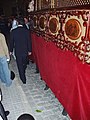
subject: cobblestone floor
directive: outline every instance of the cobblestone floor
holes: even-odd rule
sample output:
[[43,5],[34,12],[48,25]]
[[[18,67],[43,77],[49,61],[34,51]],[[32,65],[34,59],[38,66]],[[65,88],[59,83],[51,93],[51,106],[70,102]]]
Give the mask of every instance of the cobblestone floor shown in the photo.
[[50,89],[44,91],[45,83],[44,81],[40,79],[40,74],[35,74],[35,64],[30,62],[27,68],[26,74],[27,78],[27,82],[26,85],[22,84],[22,83],[19,78],[18,72],[15,60],[12,59],[10,63],[10,69],[14,71],[16,75],[15,79],[10,87],[6,87],[5,85],[0,82],[0,86],[2,90],[3,96],[3,100],[2,102],[5,108],[5,109],[10,111],[10,113],[8,117],[8,120],[17,120],[17,117],[23,113],[29,113],[34,116],[35,120],[70,120],[69,116],[64,116],[62,115],[63,107],[58,100],[54,95]]

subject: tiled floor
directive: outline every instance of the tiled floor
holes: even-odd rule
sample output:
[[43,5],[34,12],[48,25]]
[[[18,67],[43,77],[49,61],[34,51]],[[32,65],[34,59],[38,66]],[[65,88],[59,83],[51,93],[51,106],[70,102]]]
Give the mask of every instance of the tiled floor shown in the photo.
[[33,115],[35,119],[36,120],[70,120],[69,117],[70,116],[64,116],[62,115],[63,107],[54,95],[50,89],[46,90],[46,91],[44,90],[45,84],[45,82],[39,78],[41,77],[39,76],[41,75],[33,73],[35,72],[35,64],[30,63],[27,68],[26,74],[27,78],[27,83],[26,85],[22,84],[22,83],[19,78],[18,72],[15,60],[12,59],[10,65],[10,69],[14,71],[16,75],[16,77],[11,86],[9,87],[4,86],[0,81],[0,86],[2,90],[3,94],[3,100],[2,102],[5,108],[5,109],[10,111],[10,113],[8,117],[8,120],[17,120],[17,117],[23,113],[29,113]]

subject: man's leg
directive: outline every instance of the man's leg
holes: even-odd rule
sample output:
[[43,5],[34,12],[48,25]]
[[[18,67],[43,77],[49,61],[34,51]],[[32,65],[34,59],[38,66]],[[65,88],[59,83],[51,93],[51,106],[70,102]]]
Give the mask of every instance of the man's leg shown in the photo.
[[26,79],[25,72],[27,65],[26,57],[24,58],[23,56],[20,56],[16,57],[16,60],[19,73],[20,77],[20,78],[25,85],[26,83]]
[[7,120],[7,117],[3,106],[1,102],[0,103],[0,115],[3,120]]
[[[2,91],[0,87],[0,116],[3,120],[7,120],[6,119],[10,112],[9,111],[5,111],[3,106],[1,102],[2,100]],[[1,120],[1,119],[0,118],[0,120]]]

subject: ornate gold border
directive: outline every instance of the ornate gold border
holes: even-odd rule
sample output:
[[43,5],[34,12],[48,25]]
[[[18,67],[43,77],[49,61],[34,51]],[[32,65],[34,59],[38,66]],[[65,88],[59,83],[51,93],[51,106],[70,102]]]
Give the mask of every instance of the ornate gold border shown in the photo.
[[46,30],[45,29],[46,23],[46,19],[45,21],[46,17],[43,15],[41,15],[39,19],[39,29],[42,31]]
[[80,37],[81,33],[81,29],[82,31],[81,26],[81,25],[79,21],[76,19],[69,19],[65,24],[65,32],[68,37],[72,40],[76,40]]
[[54,16],[51,16],[48,23],[49,33],[53,35],[59,34],[58,33],[60,27],[59,18],[53,15]]
[[[34,26],[32,27],[37,28],[37,17],[38,16],[34,15],[33,20]],[[35,19],[35,20],[34,21],[34,19]]]

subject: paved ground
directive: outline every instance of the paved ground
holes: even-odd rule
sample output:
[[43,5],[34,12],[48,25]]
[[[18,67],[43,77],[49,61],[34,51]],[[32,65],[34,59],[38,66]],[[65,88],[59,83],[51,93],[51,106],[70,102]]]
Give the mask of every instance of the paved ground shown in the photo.
[[16,77],[13,83],[10,87],[6,87],[3,83],[0,82],[0,86],[2,90],[3,94],[3,100],[2,102],[5,108],[5,109],[10,111],[10,113],[8,117],[8,120],[17,120],[17,117],[23,113],[28,113],[32,114],[35,118],[35,120],[70,120],[68,115],[66,116],[64,116],[62,115],[63,107],[54,95],[50,89],[46,91],[44,90],[45,84],[45,82],[39,78],[41,77],[39,76],[41,75],[33,73],[35,72],[35,64],[33,64],[30,62],[27,68],[26,74],[27,78],[27,83],[26,85],[22,84],[22,83],[19,78],[18,72],[15,60],[12,59],[10,65],[10,69],[14,71],[16,73]]

